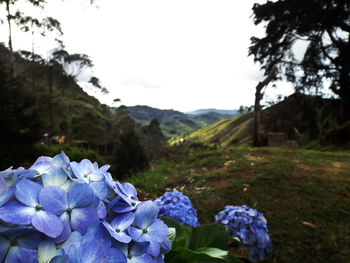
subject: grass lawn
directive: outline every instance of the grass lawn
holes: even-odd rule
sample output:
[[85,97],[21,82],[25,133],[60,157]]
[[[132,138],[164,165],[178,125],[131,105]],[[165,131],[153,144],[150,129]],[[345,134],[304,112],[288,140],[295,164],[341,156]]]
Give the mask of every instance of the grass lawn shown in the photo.
[[[197,212],[200,224],[213,223],[215,215],[227,205],[241,205],[246,204],[264,213],[267,220],[270,236],[273,242],[273,250],[269,256],[264,262],[350,262],[350,154],[346,152],[326,152],[307,150],[294,150],[282,148],[255,148],[240,147],[226,150],[193,150],[158,163],[145,173],[135,175],[127,180],[137,187],[141,199],[153,199],[176,187],[180,191],[189,196]],[[241,255],[242,251],[232,251]]]

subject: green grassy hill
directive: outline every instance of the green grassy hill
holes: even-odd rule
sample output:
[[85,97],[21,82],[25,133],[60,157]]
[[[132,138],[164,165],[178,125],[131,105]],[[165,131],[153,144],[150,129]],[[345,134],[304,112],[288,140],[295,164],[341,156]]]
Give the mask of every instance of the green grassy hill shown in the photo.
[[237,116],[231,119],[225,119],[212,124],[195,131],[188,135],[183,137],[177,137],[170,140],[170,144],[176,144],[180,142],[180,140],[189,143],[199,143],[209,145],[214,145],[226,147],[232,145],[247,144],[251,142],[251,137],[253,125],[252,120],[252,113],[248,113],[241,115]]
[[173,110],[162,110],[154,108],[147,106],[136,106],[127,107],[129,111],[131,117],[141,124],[145,125],[149,124],[152,119],[157,119],[163,132],[167,139],[169,139],[175,136],[182,136],[189,133],[201,128],[207,125],[214,123],[223,119],[231,118],[232,115],[218,113],[216,112],[207,112],[202,114],[192,115],[185,114],[181,112]]

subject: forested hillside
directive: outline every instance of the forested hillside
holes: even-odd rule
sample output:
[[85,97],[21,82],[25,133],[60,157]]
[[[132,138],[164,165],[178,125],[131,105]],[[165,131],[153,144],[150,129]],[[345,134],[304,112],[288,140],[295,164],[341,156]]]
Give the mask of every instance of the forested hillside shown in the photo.
[[[147,166],[148,160],[154,158],[155,152],[154,147],[163,144],[164,139],[157,122],[153,122],[144,127],[134,121],[129,114],[126,107],[112,108],[100,103],[97,99],[89,95],[76,83],[76,79],[64,71],[62,66],[55,64],[45,63],[45,61],[36,62],[15,53],[16,61],[17,78],[10,77],[10,62],[11,52],[0,44],[1,99],[6,102],[1,108],[2,129],[1,149],[1,167],[6,169],[9,165],[18,165],[30,162],[39,154],[49,154],[53,147],[59,152],[60,147],[51,145],[60,144],[71,147],[78,147],[76,151],[92,154],[91,150],[97,153],[95,159],[100,159],[99,155],[104,157],[111,163],[117,163],[118,158],[127,156],[131,161],[128,168],[123,167],[118,170],[121,174],[128,173],[128,169],[137,170],[138,165],[142,168]],[[134,142],[134,146],[127,147],[122,144],[129,144],[129,140]]]

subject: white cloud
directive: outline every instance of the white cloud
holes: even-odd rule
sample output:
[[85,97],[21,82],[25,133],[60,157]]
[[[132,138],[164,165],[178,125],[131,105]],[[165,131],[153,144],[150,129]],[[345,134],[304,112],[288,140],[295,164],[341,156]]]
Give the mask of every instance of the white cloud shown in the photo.
[[262,35],[263,29],[255,27],[250,16],[254,0],[236,1],[224,0],[113,0],[113,1],[99,1],[99,9],[87,7],[75,1],[49,2],[46,12],[62,22],[66,47],[70,53],[85,53],[91,56],[95,66],[94,73],[111,93],[107,96],[98,95],[101,102],[111,104],[114,98],[120,98],[125,105],[141,104],[165,109],[170,108],[185,111],[211,107],[230,109],[237,108],[241,105],[253,105],[255,86],[263,78],[258,66],[253,64],[253,59],[247,57],[251,35]]

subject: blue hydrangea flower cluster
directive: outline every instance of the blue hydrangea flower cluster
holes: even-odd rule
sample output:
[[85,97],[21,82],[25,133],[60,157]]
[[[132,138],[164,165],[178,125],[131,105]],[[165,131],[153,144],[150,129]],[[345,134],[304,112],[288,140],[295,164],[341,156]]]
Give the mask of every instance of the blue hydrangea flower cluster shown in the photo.
[[253,261],[263,260],[270,251],[271,251],[272,245],[270,238],[268,234],[268,229],[266,224],[266,220],[262,213],[245,205],[241,206],[226,206],[224,210],[218,213],[215,217],[215,222],[218,223],[223,224],[229,233],[231,237],[237,237],[240,241],[241,247],[248,248],[250,251],[250,259]]
[[168,228],[159,218],[159,208],[151,201],[142,202],[138,200],[136,188],[129,183],[122,184],[113,180],[108,170],[109,166],[98,167],[98,164],[85,159],[79,163],[70,161],[66,154],[62,153],[52,158],[48,157],[39,157],[35,163],[28,169],[21,168],[15,169],[10,168],[0,172],[0,262],[10,263],[15,262],[42,263],[93,263],[97,262],[114,263],[164,263],[164,256],[171,248],[171,244],[168,238]]
[[197,218],[197,214],[189,198],[180,192],[175,189],[171,192],[167,192],[162,196],[156,199],[154,202],[159,208],[159,216],[162,216],[174,219],[176,221],[182,224],[185,224],[193,228],[200,225]]

